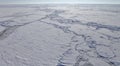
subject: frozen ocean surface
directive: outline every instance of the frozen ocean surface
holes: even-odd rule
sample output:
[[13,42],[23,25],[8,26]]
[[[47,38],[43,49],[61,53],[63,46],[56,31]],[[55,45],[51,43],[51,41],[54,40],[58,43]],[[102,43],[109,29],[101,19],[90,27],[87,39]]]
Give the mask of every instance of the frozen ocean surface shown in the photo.
[[40,5],[0,5],[0,66],[120,66],[120,5],[89,5],[69,4],[42,4]]

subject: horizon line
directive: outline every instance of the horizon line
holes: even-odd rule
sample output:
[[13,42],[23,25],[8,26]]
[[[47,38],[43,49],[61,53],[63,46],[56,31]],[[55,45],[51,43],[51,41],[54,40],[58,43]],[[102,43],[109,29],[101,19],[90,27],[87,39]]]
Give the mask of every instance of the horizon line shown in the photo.
[[119,2],[117,3],[104,2],[23,2],[25,3],[21,2],[5,2],[7,3],[4,2],[2,3],[0,3],[1,4],[120,4]]
[[65,3],[59,2],[61,3],[55,2],[42,2],[40,3],[0,3],[0,5],[7,5],[10,4],[10,5],[14,4],[12,5],[17,4],[15,5],[19,4],[17,5],[22,4],[27,4],[25,5],[29,4],[27,5],[31,4],[35,5],[34,4],[38,5],[36,4],[87,4],[85,5],[89,4],[87,5],[92,4],[97,4],[100,5],[98,4],[104,5],[104,4],[108,5],[106,4],[110,5],[108,4],[115,5],[113,4],[118,5],[120,5],[120,3],[79,3],[75,2],[77,3],[73,2],[75,3],[69,2]]

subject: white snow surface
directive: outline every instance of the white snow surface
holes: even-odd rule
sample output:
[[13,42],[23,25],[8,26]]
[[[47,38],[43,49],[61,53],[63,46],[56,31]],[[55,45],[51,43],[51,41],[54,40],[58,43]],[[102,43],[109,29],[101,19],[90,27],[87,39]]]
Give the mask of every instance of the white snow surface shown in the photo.
[[120,5],[94,5],[64,4],[42,4],[40,5],[0,5],[0,66],[120,66]]

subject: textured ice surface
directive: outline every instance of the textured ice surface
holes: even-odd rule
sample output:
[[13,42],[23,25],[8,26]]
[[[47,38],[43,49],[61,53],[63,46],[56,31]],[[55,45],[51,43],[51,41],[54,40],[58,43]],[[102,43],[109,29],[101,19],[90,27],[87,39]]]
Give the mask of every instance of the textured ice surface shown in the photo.
[[0,66],[120,66],[120,14],[120,5],[82,5],[76,4],[72,5],[59,5],[55,4],[53,5],[48,4],[44,5],[0,5]]

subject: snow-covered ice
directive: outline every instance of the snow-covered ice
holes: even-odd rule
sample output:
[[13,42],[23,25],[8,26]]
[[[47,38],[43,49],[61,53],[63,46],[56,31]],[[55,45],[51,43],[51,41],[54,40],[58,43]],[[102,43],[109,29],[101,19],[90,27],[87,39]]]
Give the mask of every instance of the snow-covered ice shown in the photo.
[[89,5],[69,4],[42,4],[40,5],[0,5],[0,66],[120,66],[120,5]]

